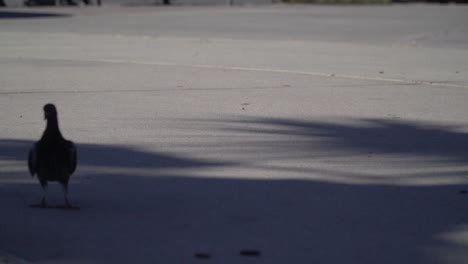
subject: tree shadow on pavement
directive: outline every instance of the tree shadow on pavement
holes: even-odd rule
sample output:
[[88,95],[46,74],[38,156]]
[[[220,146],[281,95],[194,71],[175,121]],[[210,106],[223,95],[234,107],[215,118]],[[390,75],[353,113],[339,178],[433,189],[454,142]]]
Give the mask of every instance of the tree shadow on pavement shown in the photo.
[[[260,125],[255,128],[230,127],[226,129],[255,134],[273,134],[299,138],[301,143],[305,143],[307,148],[308,139],[313,143],[317,138],[324,141],[324,148],[336,149],[345,153],[354,152],[368,152],[392,154],[427,156],[439,156],[454,162],[468,162],[468,133],[458,131],[463,127],[451,126],[445,126],[420,122],[385,119],[365,119],[353,120],[355,124],[342,124],[329,122],[286,119],[267,118],[241,121],[235,123],[242,125]],[[290,147],[296,148],[296,144]]]
[[[199,263],[193,256],[198,252],[207,252],[220,263],[244,263],[248,260],[238,254],[240,249],[255,249],[261,252],[255,263],[379,263],[461,263],[467,255],[466,244],[448,239],[453,232],[463,231],[468,220],[466,195],[459,192],[461,184],[446,185],[434,184],[420,185],[350,184],[318,180],[282,179],[255,179],[255,175],[241,179],[222,177],[190,177],[188,171],[212,168],[240,168],[246,165],[236,159],[231,162],[199,160],[192,157],[184,157],[113,145],[79,145],[81,167],[71,185],[72,198],[83,207],[80,211],[45,210],[27,208],[27,201],[38,197],[40,188],[37,183],[21,183],[14,180],[27,177],[25,159],[31,141],[1,140],[0,145],[0,161],[8,165],[18,161],[25,163],[23,172],[12,165],[0,169],[0,206],[3,210],[0,222],[0,248],[33,261],[64,263]],[[351,125],[276,119],[237,121],[203,121],[204,129],[220,129],[233,136],[233,141],[220,143],[223,151],[234,151],[230,144],[240,143],[241,138],[252,140],[245,146],[246,155],[253,159],[260,151],[271,151],[261,158],[279,159],[290,158],[346,156],[355,153],[379,152],[394,155],[447,158],[443,161],[456,167],[466,162],[466,135],[456,129],[398,121],[366,120]],[[329,170],[327,176],[334,177],[334,170]],[[443,256],[451,256],[449,262]]]
[[[287,172],[301,172],[305,174],[322,174],[325,178],[375,184],[386,184],[393,180],[422,180],[430,183],[431,179],[440,183],[449,183],[451,179],[462,179],[465,183],[468,172],[468,134],[463,126],[435,124],[431,123],[390,119],[353,119],[334,121],[268,118],[252,119],[216,120],[196,120],[200,129],[217,130],[219,135],[230,139],[220,147],[215,144],[210,147],[218,147],[220,152],[242,152],[247,156],[248,166]],[[301,166],[290,166],[296,161],[302,161]],[[342,171],[334,168],[336,164],[341,165]]]

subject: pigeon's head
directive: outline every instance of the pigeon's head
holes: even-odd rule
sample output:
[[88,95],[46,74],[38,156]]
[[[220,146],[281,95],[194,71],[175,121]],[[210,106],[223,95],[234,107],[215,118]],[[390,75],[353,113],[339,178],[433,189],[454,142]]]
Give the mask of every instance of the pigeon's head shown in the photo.
[[44,107],[44,118],[47,119],[51,118],[52,117],[57,117],[57,111],[55,105],[51,104],[46,104]]

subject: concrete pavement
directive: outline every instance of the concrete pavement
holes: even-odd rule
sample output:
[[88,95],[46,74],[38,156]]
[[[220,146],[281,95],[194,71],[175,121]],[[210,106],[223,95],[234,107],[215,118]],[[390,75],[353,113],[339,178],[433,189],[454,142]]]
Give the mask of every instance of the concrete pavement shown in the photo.
[[[210,253],[212,263],[463,263],[467,255],[467,197],[464,193],[467,184],[468,130],[468,66],[466,20],[468,9],[463,6],[396,5],[379,7],[281,6],[262,7],[100,8],[13,10],[63,15],[0,20],[0,104],[1,130],[0,205],[3,210],[0,222],[0,248],[34,263],[198,263],[197,253]],[[71,199],[82,207],[82,211],[34,210],[25,206],[40,198],[40,186],[27,175],[25,159],[29,146],[40,137],[44,126],[41,109],[48,101],[57,104],[63,135],[79,144],[79,168],[71,184]],[[61,203],[59,187],[51,188],[50,203]],[[257,249],[262,255],[249,258],[238,254],[243,249]]]
[[0,251],[0,263],[3,264],[27,264],[28,262],[13,256],[3,251]]

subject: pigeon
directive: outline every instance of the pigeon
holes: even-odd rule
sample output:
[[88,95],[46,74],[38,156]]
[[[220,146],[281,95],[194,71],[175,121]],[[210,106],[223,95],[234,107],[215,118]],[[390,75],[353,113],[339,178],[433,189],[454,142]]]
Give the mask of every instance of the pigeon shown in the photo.
[[48,182],[56,181],[60,183],[63,189],[65,203],[64,208],[74,208],[70,203],[68,196],[68,185],[70,177],[77,167],[77,150],[75,144],[71,141],[65,139],[61,134],[58,123],[57,108],[52,104],[46,104],[43,109],[44,111],[44,117],[47,122],[46,128],[40,140],[33,144],[28,157],[28,165],[32,178],[36,173],[42,187],[43,193],[42,199],[40,205],[30,205],[33,207],[47,208],[46,198],[47,194]]

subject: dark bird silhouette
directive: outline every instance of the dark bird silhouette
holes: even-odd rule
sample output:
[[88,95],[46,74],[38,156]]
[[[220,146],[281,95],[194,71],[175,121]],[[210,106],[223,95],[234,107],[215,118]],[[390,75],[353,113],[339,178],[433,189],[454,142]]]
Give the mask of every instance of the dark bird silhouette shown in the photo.
[[28,165],[31,176],[37,175],[43,190],[43,195],[40,205],[31,205],[43,208],[47,207],[46,199],[47,193],[48,182],[56,181],[60,183],[63,188],[65,203],[65,208],[73,208],[68,199],[68,185],[70,177],[76,169],[77,163],[77,151],[74,143],[64,138],[61,133],[59,127],[56,107],[52,104],[46,104],[44,107],[44,116],[47,121],[47,126],[40,140],[34,144],[29,153],[28,161]]

